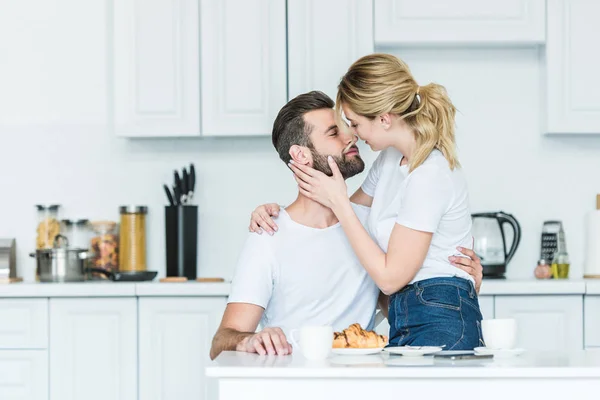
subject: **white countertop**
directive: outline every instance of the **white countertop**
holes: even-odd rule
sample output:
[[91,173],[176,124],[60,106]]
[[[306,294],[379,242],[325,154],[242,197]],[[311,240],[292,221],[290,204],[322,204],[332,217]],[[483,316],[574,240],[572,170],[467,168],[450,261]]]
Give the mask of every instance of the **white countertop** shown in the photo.
[[[193,281],[181,283],[159,283],[158,278],[151,282],[123,282],[101,281],[74,283],[49,283],[27,282],[4,284],[0,284],[0,297],[108,297],[133,296],[229,296],[231,282],[217,283],[202,283]],[[560,280],[499,280],[489,279],[483,281],[480,296],[505,295],[600,295],[600,279]]]
[[367,356],[333,356],[323,361],[308,361],[300,353],[287,356],[260,356],[256,354],[233,352],[224,352],[206,368],[206,375],[210,377],[223,378],[366,378],[558,378],[600,378],[600,351],[580,351],[567,353],[526,353],[518,357],[476,360],[457,360],[437,359],[430,356],[418,357],[391,356],[386,353]]
[[27,282],[4,284],[0,284],[0,298],[6,297],[95,297],[162,296],[190,296],[194,297],[213,296],[223,297],[229,295],[230,289],[230,283],[204,283],[196,282],[172,283],[162,283],[157,280],[152,282],[115,282],[111,281],[66,283],[49,283]]
[[593,295],[600,295],[600,279],[587,279],[585,280],[586,284],[586,294]]
[[[562,280],[555,280],[551,279],[545,280],[530,279],[526,280],[510,280],[484,279],[480,292],[480,296],[493,295],[543,295],[572,294],[580,294],[582,295],[586,293],[586,285],[588,281],[583,279],[577,280],[566,279]],[[600,291],[600,280],[598,284]]]

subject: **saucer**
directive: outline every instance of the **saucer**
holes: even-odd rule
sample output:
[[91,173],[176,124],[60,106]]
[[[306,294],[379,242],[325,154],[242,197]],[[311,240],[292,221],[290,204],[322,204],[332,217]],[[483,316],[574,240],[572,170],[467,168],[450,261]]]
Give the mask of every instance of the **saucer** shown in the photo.
[[384,351],[388,352],[392,354],[396,354],[409,357],[418,357],[439,352],[442,351],[442,347],[434,346],[398,346],[396,347],[390,347],[384,348]]
[[474,350],[476,355],[492,355],[499,358],[504,357],[511,357],[518,356],[524,353],[525,349],[521,348],[505,349],[492,349],[485,347],[476,347]]

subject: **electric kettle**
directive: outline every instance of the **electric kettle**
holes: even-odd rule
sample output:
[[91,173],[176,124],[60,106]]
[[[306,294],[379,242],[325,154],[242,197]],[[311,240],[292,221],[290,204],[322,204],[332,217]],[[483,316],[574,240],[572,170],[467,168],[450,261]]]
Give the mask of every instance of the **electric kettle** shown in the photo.
[[[480,257],[483,268],[483,274],[484,278],[503,278],[508,264],[514,255],[518,247],[521,237],[521,229],[517,220],[510,214],[501,211],[497,212],[489,212],[472,214],[472,234],[474,238],[474,252]],[[510,225],[513,231],[512,239],[512,243],[507,247],[504,225]]]

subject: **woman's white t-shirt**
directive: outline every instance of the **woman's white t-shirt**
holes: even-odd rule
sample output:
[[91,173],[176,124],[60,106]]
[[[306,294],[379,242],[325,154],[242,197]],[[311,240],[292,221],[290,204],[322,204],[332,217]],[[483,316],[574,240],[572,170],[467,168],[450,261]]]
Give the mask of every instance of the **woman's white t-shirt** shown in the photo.
[[440,151],[434,150],[424,163],[409,173],[407,165],[401,166],[402,154],[394,148],[388,148],[380,153],[361,187],[364,192],[374,198],[367,224],[367,228],[370,234],[377,242],[383,251],[387,252],[391,232],[396,223],[415,230],[433,233],[431,245],[421,268],[410,283],[437,277],[460,277],[474,281],[468,273],[452,265],[448,259],[451,255],[461,256],[456,247],[473,248],[473,241],[471,231],[472,224],[466,180],[460,168],[450,169],[447,161]]

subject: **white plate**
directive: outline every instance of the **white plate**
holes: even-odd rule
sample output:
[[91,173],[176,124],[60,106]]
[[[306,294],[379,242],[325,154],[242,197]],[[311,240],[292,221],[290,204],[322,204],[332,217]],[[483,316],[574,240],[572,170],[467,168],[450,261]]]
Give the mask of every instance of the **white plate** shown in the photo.
[[495,357],[511,357],[520,355],[524,353],[525,349],[520,348],[510,349],[491,349],[484,347],[478,347],[474,349],[476,355],[492,355]]
[[435,353],[442,351],[442,347],[434,346],[400,346],[396,347],[388,347],[384,349],[386,351],[392,354],[400,354],[398,355],[417,357]]
[[338,355],[350,355],[354,356],[359,355],[367,355],[380,353],[382,350],[382,348],[333,348],[331,353]]

